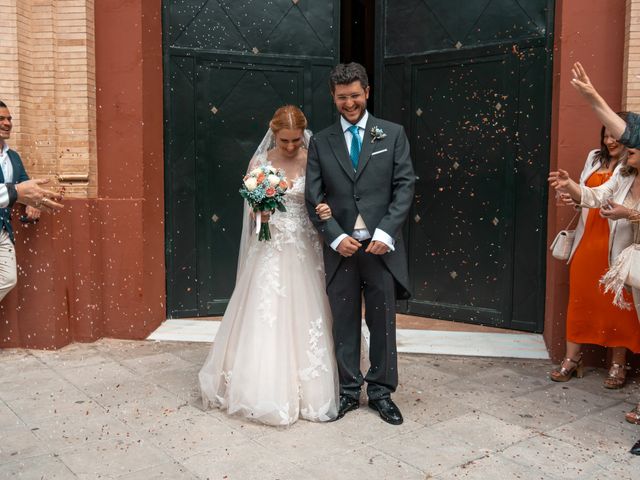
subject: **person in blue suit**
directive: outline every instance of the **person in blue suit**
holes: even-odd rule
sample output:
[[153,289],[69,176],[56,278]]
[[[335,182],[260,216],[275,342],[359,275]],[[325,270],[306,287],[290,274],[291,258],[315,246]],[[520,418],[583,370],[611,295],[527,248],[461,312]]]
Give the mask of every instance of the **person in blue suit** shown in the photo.
[[[12,128],[12,117],[6,104],[0,100],[0,183],[14,185],[30,180],[21,159],[17,152],[9,148],[7,141],[10,137]],[[0,302],[17,283],[17,269],[13,229],[11,223],[11,207],[0,208]],[[40,217],[40,209],[33,206],[26,206],[25,211],[26,217],[32,221]]]

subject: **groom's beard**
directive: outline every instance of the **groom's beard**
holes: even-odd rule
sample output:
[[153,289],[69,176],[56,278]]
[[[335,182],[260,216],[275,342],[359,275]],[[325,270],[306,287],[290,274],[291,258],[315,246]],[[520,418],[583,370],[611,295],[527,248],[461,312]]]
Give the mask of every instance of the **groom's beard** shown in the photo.
[[351,120],[345,117],[345,115],[341,113],[341,117],[345,119],[344,120],[353,125],[356,125],[364,116],[366,112],[366,104],[364,110],[362,110],[358,118],[354,121]]

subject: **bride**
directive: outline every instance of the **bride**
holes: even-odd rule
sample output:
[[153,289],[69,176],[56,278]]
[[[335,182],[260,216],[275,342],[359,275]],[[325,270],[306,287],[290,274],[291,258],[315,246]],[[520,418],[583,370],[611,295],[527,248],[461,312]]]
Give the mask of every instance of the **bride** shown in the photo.
[[[331,315],[325,292],[320,240],[307,215],[304,203],[304,175],[310,134],[305,116],[299,108],[290,105],[279,108],[271,120],[268,131],[251,161],[247,171],[265,163],[284,171],[289,183],[286,199],[286,211],[262,216],[262,221],[270,221],[271,241],[258,241],[252,227],[252,214],[246,204],[235,288],[209,354],[199,374],[199,380],[205,407],[214,406],[259,422],[272,425],[290,425],[300,417],[313,421],[332,421],[337,415],[336,371],[331,333]],[[315,210],[321,219],[328,219],[332,214],[327,204],[319,204]]]

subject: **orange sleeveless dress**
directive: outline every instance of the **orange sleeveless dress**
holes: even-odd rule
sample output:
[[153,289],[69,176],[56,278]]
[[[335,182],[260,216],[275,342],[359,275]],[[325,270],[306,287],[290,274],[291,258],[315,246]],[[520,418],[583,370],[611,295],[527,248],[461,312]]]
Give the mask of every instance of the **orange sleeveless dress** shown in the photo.
[[[609,227],[607,219],[600,217],[598,209],[590,209],[587,218],[582,239],[570,263],[569,299],[566,324],[567,340],[582,344],[594,344],[609,347],[625,347],[636,353],[640,352],[640,323],[636,310],[622,310],[612,305],[613,295],[603,293],[598,281],[608,268],[608,255]],[[585,183],[589,187],[596,187],[606,182],[612,174],[608,172],[594,172]],[[633,304],[630,293],[626,299]]]

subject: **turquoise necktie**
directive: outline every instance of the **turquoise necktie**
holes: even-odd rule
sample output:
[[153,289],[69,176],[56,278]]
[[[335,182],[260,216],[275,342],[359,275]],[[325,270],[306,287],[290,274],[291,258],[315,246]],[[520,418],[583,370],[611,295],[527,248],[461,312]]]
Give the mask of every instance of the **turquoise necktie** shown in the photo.
[[357,125],[351,125],[348,130],[352,133],[352,137],[350,153],[350,157],[354,170],[357,170],[358,164],[361,148],[361,140],[359,134],[359,130]]

